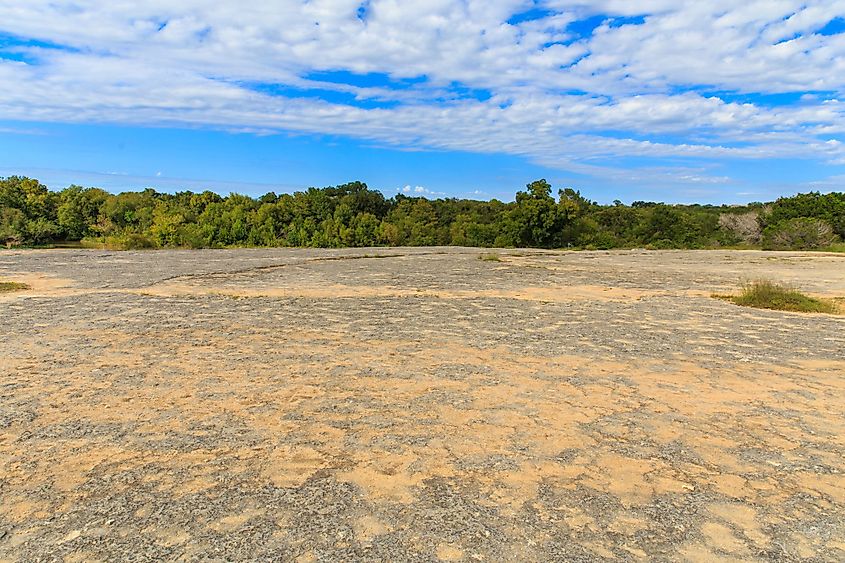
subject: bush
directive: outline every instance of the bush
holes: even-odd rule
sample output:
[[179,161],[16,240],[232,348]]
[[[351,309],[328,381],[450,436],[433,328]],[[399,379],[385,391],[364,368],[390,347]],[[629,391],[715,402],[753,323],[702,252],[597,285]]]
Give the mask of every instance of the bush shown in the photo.
[[721,297],[738,305],[766,309],[799,312],[824,313],[840,313],[840,307],[832,301],[819,299],[808,296],[793,288],[767,280],[757,280],[743,284],[741,294],[737,296],[725,296]]
[[[203,227],[195,224],[186,224],[179,228],[179,234],[180,246],[195,249],[206,248],[212,246],[210,241],[212,237],[213,233],[209,233],[209,229]],[[264,246],[268,246],[265,242]]]
[[719,215],[718,224],[721,229],[730,233],[736,240],[726,242],[735,244],[737,243],[756,244],[760,243],[762,234],[759,225],[758,214],[755,210],[749,213],[723,213]]
[[53,240],[60,231],[59,227],[54,223],[42,218],[38,218],[28,222],[26,228],[28,235],[28,240],[35,244],[45,244]]
[[809,250],[831,246],[837,239],[830,224],[820,219],[803,217],[780,222],[766,228],[763,233],[762,247],[766,250]]
[[834,233],[841,237],[845,237],[845,193],[837,193],[821,194],[817,191],[790,197],[780,198],[768,207],[760,217],[761,224],[764,228],[786,220],[805,217],[811,217],[823,220],[833,228]]
[[662,250],[673,249],[678,248],[678,245],[669,239],[659,239],[647,245],[647,248],[651,250]]
[[0,210],[0,244],[4,244],[8,247],[17,246],[23,243],[25,239],[26,221],[25,215],[20,210],[3,206]]
[[623,246],[622,241],[618,240],[612,233],[605,231],[599,231],[587,238],[587,247],[592,248],[590,249],[604,250],[615,248]]
[[123,250],[150,249],[158,247],[151,238],[140,234],[128,234],[118,238]]
[[124,234],[126,235],[110,236],[99,238],[86,238],[81,241],[83,247],[88,248],[94,248],[112,250],[132,250],[149,249],[158,248],[153,240],[146,236],[138,234]]

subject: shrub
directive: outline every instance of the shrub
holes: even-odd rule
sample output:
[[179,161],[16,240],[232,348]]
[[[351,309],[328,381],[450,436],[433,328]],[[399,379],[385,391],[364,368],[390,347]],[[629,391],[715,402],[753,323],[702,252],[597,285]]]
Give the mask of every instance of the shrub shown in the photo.
[[20,210],[6,207],[0,207],[0,243],[9,247],[21,245],[25,239],[26,221],[25,215]]
[[740,242],[748,244],[756,244],[760,243],[762,234],[759,225],[758,214],[755,210],[749,213],[723,213],[719,215],[718,224],[721,229],[728,232],[736,238],[736,242]]
[[123,250],[148,249],[156,248],[157,246],[151,238],[140,234],[130,234],[119,237],[119,243]]
[[38,218],[28,222],[26,228],[28,235],[27,239],[36,244],[44,244],[52,241],[60,231],[59,227],[54,223],[43,218]]
[[830,224],[820,219],[803,217],[779,222],[766,228],[763,233],[763,249],[770,250],[805,250],[816,249],[830,246],[836,241],[836,237]]
[[587,236],[588,246],[598,250],[605,250],[622,246],[622,242],[610,232],[606,231],[598,231],[588,238]]
[[786,220],[804,217],[812,217],[823,220],[833,227],[833,232],[841,237],[845,237],[845,193],[837,193],[821,194],[817,191],[790,197],[781,198],[769,206],[760,217],[761,224],[764,228]]
[[669,239],[659,239],[647,245],[647,248],[651,250],[665,250],[677,248],[679,246]]
[[128,250],[151,249],[157,247],[154,241],[149,237],[139,234],[124,234],[126,235],[110,236],[99,238],[86,238],[81,241],[82,246],[86,248],[92,248],[112,250]]

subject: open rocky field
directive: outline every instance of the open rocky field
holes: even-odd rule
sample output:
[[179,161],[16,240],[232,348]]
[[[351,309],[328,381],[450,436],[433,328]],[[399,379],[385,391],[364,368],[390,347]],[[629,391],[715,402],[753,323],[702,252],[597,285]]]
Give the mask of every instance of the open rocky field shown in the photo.
[[768,277],[822,296],[845,296],[845,255],[716,251],[582,252],[497,251],[498,260],[481,260],[482,249],[425,249],[160,251],[114,253],[102,251],[0,251],[0,280],[27,282],[33,289],[0,296],[0,561],[278,560],[283,561],[522,561],[689,560],[840,561],[845,559],[845,317],[743,309],[709,296],[734,291],[742,279]]

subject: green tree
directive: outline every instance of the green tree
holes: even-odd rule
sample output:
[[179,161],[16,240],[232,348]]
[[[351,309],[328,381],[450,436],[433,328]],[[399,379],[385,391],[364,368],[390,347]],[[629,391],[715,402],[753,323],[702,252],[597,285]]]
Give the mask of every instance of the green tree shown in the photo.
[[20,245],[26,240],[26,218],[23,212],[19,209],[8,207],[0,207],[0,242],[8,247]]
[[829,223],[822,219],[807,217],[799,217],[782,221],[775,224],[770,224],[763,232],[762,244],[764,249],[773,250],[808,250],[821,248],[829,246],[835,242],[837,237]]
[[110,197],[108,193],[102,190],[94,188],[85,189],[77,185],[73,185],[59,193],[57,214],[58,224],[67,240],[79,240],[84,237],[92,235],[98,222],[101,207]]
[[46,186],[34,179],[16,176],[12,176],[4,179],[0,178],[0,207],[8,207],[18,209],[24,213],[25,217],[29,220],[41,218],[50,221],[55,221],[55,194],[51,193]]
[[153,223],[150,228],[150,234],[157,245],[162,247],[177,246],[181,245],[180,230],[184,224],[184,217],[179,214],[172,213],[165,202],[159,201],[153,211]]
[[560,246],[564,243],[563,231],[568,225],[575,210],[575,204],[567,200],[563,200],[558,204],[551,195],[552,186],[544,179],[528,184],[526,190],[517,192],[515,205],[507,217],[505,229],[507,233],[508,242],[516,246],[549,248]]

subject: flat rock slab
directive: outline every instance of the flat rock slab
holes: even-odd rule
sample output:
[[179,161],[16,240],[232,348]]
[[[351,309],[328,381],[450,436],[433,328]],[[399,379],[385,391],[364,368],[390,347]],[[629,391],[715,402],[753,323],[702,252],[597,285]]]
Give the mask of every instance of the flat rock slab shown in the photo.
[[499,260],[480,260],[480,249],[422,248],[416,249],[163,251],[117,253],[75,250],[0,252],[0,280],[24,281],[33,289],[0,295],[0,561],[212,560],[389,561],[844,560],[845,552],[845,317],[743,309],[709,296],[734,290],[743,279],[770,278],[828,298],[845,296],[845,255],[717,251],[601,252],[494,251]]

